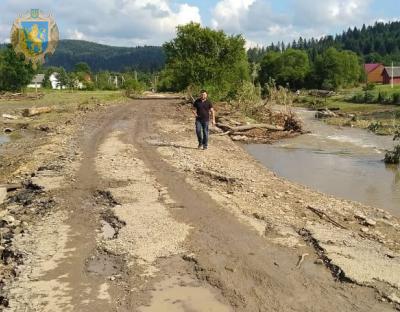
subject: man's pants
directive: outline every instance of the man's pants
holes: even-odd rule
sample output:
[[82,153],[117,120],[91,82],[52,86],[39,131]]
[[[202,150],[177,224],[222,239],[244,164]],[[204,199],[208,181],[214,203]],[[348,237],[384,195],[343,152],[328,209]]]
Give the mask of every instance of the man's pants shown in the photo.
[[196,132],[199,144],[199,146],[202,146],[206,148],[208,147],[209,127],[209,122],[207,121],[203,121],[196,119],[196,124],[195,122],[196,128]]

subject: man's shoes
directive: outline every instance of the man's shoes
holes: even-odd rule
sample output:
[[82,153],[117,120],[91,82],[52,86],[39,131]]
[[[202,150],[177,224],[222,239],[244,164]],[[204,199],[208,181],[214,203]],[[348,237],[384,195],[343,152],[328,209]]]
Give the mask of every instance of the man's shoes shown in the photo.
[[199,144],[198,147],[198,149],[202,149],[203,145],[201,144]]
[[203,146],[203,150],[207,150],[209,148],[207,146]]

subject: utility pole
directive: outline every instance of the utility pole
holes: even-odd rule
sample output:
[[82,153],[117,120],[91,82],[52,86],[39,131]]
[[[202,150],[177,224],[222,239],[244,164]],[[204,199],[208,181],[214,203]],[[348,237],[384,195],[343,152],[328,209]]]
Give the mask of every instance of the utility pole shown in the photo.
[[394,68],[393,63],[392,61],[391,74],[391,87],[393,90],[394,86]]
[[159,75],[156,74],[154,77],[153,84],[153,92],[157,92],[157,87],[158,83]]

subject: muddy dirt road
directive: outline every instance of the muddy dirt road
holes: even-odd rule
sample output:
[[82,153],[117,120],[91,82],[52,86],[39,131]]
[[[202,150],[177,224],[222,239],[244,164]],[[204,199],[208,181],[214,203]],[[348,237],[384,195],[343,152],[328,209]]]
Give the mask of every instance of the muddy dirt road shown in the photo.
[[[332,198],[280,179],[263,168],[228,138],[212,136],[210,149],[206,151],[197,150],[189,109],[172,100],[133,100],[92,115],[86,123],[76,144],[69,144],[68,156],[46,164],[34,176],[31,181],[40,191],[33,194],[33,201],[52,198],[53,206],[27,225],[26,229],[13,237],[13,245],[24,260],[17,266],[17,278],[5,288],[8,311],[301,311],[394,311],[399,294],[400,258],[398,254],[399,228],[397,219],[383,211]],[[308,207],[315,204],[337,222],[336,226],[326,218],[317,215]],[[7,210],[17,209],[15,200]],[[378,241],[379,232],[386,238]],[[374,217],[370,225],[363,224]]]

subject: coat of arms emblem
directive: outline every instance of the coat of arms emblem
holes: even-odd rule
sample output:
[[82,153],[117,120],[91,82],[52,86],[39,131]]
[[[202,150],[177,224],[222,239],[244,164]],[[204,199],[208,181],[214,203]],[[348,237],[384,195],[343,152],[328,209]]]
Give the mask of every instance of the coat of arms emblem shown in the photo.
[[32,62],[33,67],[36,68],[38,64],[43,64],[45,60],[45,56],[48,54],[53,54],[56,48],[59,38],[59,31],[54,19],[51,15],[45,16],[39,9],[34,9],[24,15],[20,15],[14,22],[11,32],[11,42],[17,54],[21,53],[25,56],[25,60],[27,63]]

